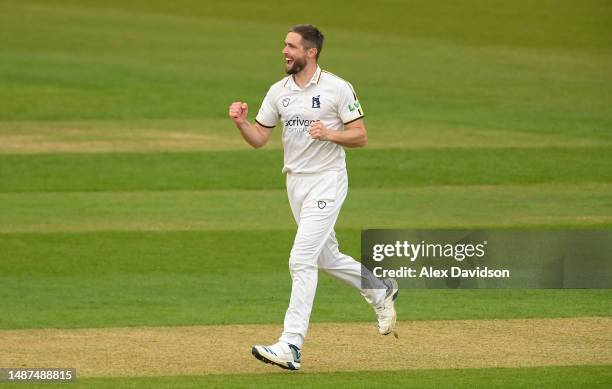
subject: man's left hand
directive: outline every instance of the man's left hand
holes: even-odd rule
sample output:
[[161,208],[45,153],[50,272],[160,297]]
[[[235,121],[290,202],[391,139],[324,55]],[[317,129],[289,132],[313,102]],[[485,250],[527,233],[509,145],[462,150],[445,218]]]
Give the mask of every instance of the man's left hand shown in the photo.
[[312,123],[309,128],[309,133],[312,139],[314,139],[322,141],[330,141],[330,136],[331,130],[325,127],[321,121],[317,121],[313,123]]

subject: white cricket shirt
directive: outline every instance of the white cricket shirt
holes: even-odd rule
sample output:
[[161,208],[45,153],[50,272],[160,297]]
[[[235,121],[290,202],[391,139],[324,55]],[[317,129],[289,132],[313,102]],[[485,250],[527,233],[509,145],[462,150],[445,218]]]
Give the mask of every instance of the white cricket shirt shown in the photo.
[[308,132],[309,125],[318,120],[322,121],[326,128],[342,132],[343,126],[364,116],[363,110],[360,105],[351,84],[341,78],[323,70],[317,65],[317,69],[309,83],[302,89],[294,81],[291,74],[271,86],[256,117],[256,122],[265,127],[273,129],[280,119],[283,124],[283,131],[282,138],[284,149],[284,163],[283,172],[294,173],[312,173],[330,170],[337,170],[345,168],[345,153],[343,147],[330,141],[323,141],[312,139]]

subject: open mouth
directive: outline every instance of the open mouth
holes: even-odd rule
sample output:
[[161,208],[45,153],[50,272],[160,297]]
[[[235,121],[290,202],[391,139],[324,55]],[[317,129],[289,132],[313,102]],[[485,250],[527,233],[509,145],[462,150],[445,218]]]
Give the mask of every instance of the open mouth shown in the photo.
[[285,58],[286,64],[288,65],[292,65],[294,62],[294,60],[289,58]]

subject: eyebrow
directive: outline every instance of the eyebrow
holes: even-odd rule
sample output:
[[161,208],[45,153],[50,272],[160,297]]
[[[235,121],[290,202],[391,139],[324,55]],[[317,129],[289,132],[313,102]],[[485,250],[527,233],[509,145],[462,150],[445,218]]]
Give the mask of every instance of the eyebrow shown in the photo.
[[289,42],[285,41],[284,40],[284,44],[292,47],[297,47],[297,46]]

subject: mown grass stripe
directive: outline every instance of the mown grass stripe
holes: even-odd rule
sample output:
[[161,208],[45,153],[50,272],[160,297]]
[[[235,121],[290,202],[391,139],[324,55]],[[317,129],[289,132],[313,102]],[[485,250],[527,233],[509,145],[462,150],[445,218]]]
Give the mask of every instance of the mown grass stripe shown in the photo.
[[[34,155],[0,155],[0,192],[47,191],[115,191],[189,189],[280,189],[284,187],[284,176],[280,173],[283,158],[280,150],[218,151],[171,153],[60,154]],[[550,148],[516,149],[510,148],[488,149],[350,150],[348,155],[350,187],[399,187],[433,185],[515,184],[612,182],[612,148],[599,148],[577,147],[573,148]]]
[[521,389],[544,388],[556,389],[561,388],[607,388],[612,380],[612,366],[565,366],[561,367],[542,367],[466,369],[410,370],[372,372],[303,373],[295,374],[244,374],[171,377],[113,378],[84,379],[78,381],[77,385],[114,388],[119,387],[140,387],[173,388],[179,386],[185,388],[227,388],[228,382],[235,388],[265,387],[270,388],[316,388],[333,386],[339,388],[367,388],[373,385],[380,387],[400,388],[413,387],[437,389],[442,388],[461,388],[472,389],[476,387]]
[[[294,234],[293,230],[245,231],[106,232],[39,234],[0,234],[2,257],[0,264],[0,305],[7,308],[0,317],[0,328],[63,328],[125,326],[194,325],[240,323],[281,323],[286,309],[291,285],[288,269],[288,258]],[[467,319],[533,317],[605,316],[612,312],[612,290],[409,290],[398,299],[398,309],[403,320]],[[325,274],[320,275],[312,322],[372,321],[374,312],[365,303],[359,293]],[[359,230],[339,230],[337,234],[343,251],[359,259]]]
[[[159,191],[117,192],[54,192],[0,193],[0,233],[123,230],[236,230],[295,229],[295,223],[289,209],[286,191],[282,189],[267,190]],[[604,184],[570,185],[558,184],[475,186],[435,186],[408,188],[360,188],[350,189],[348,198],[343,207],[337,226],[341,228],[387,228],[498,227],[554,225],[559,226],[600,226],[612,224],[611,182]]]

